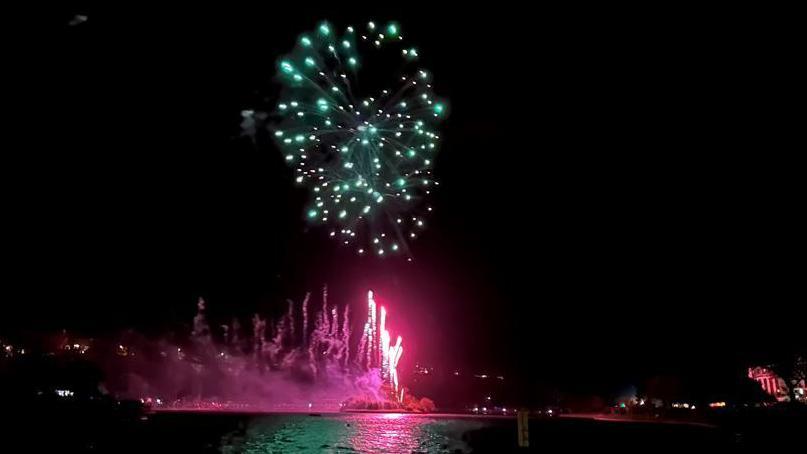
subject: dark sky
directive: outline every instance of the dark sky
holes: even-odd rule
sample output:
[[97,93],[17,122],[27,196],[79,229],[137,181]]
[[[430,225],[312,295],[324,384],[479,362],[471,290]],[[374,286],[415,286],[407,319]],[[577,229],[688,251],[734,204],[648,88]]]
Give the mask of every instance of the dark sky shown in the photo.
[[[799,153],[795,64],[785,42],[772,33],[764,16],[745,11],[571,9],[558,11],[467,6],[460,12],[421,4],[408,9],[278,8],[267,6],[201,7],[197,10],[64,8],[59,12],[20,17],[14,51],[4,64],[16,135],[5,140],[3,174],[4,272],[0,332],[67,327],[100,333],[131,327],[156,333],[190,320],[197,296],[208,298],[214,316],[246,316],[255,310],[279,313],[282,301],[329,284],[337,301],[358,303],[369,286],[386,299],[408,342],[407,359],[563,377],[580,382],[616,381],[664,370],[713,370],[802,347],[796,327],[802,327],[804,266],[803,177],[789,155]],[[280,154],[238,139],[239,112],[270,94],[276,58],[290,49],[296,36],[324,18],[340,23],[397,19],[435,75],[435,89],[452,103],[435,172],[442,183],[428,231],[414,246],[415,262],[359,258],[327,241],[322,230],[307,231],[301,219],[306,195],[294,189]],[[75,13],[87,14],[88,22],[72,27],[66,25]]]

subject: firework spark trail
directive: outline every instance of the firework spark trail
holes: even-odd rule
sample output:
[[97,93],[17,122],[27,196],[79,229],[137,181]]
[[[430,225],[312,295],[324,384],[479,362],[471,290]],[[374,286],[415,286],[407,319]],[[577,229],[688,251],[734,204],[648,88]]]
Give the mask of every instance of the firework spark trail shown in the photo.
[[398,335],[395,347],[389,348],[389,373],[395,392],[397,393],[399,389],[399,386],[397,370],[397,365],[402,355],[403,350],[402,343],[402,337]]
[[320,315],[321,319],[320,322],[323,326],[327,326],[329,322],[328,319],[328,303],[327,299],[328,296],[327,285],[323,287],[322,296],[322,309]]
[[376,303],[373,298],[373,291],[368,291],[368,301],[370,322],[370,334],[368,340],[368,367],[377,367],[376,356],[376,349],[377,327],[377,316]]
[[338,313],[335,305],[331,310],[331,320],[329,328],[329,336],[335,336],[338,332],[339,327],[338,320]]
[[344,367],[347,367],[350,363],[350,338],[351,334],[349,312],[349,306],[346,305],[344,309],[343,318],[343,324],[342,331],[344,350]]
[[357,357],[359,362],[364,360],[365,362],[359,364],[366,367],[367,365],[366,359],[367,355],[367,342],[369,334],[369,322],[365,322],[359,344],[359,347],[357,353]]
[[309,340],[308,337],[308,304],[310,296],[310,293],[306,293],[302,305],[302,315],[303,319],[302,334],[302,340],[303,344],[307,344]]
[[252,319],[253,323],[253,337],[254,343],[253,350],[257,353],[263,350],[263,344],[265,337],[265,332],[266,322],[260,318],[259,314],[255,314]]
[[287,324],[289,332],[288,335],[293,343],[295,333],[294,308],[294,304],[292,300],[287,300],[288,307],[286,316]]
[[382,379],[389,379],[389,372],[388,352],[390,339],[390,335],[386,328],[386,310],[382,305],[381,309],[380,328],[380,344],[379,349],[381,357],[381,361]]

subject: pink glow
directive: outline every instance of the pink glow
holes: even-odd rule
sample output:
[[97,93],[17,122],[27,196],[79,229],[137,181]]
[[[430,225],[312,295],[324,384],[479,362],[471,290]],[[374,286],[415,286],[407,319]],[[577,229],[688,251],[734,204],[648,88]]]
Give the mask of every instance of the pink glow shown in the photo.
[[[391,335],[387,327],[387,311],[385,307],[380,307],[380,320],[377,319],[377,304],[374,299],[374,291],[368,290],[368,321],[365,328],[368,348],[367,352],[368,362],[368,367],[379,366],[382,381],[392,387],[392,397],[400,402],[403,401],[404,392],[399,383],[397,371],[397,366],[403,352],[401,335],[397,336],[396,345],[390,346]],[[373,352],[373,348],[378,350]]]

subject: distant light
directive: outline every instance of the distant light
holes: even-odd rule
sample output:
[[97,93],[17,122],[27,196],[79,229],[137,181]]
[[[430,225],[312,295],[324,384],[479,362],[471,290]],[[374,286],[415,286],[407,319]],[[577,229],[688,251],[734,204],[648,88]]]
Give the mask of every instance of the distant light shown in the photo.
[[88,20],[88,16],[79,14],[76,14],[68,23],[68,25],[72,27],[75,26],[79,25],[87,21]]

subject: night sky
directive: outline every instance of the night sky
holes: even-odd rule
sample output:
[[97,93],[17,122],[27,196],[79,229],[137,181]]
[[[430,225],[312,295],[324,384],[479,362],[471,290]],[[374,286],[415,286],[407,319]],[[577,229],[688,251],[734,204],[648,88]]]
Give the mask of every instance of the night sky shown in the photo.
[[[750,361],[766,361],[804,346],[795,315],[803,310],[803,182],[788,154],[798,152],[794,63],[783,43],[740,19],[738,11],[604,10],[525,11],[468,6],[460,13],[415,3],[413,8],[277,8],[267,5],[166,11],[141,7],[111,11],[78,6],[20,18],[14,52],[5,58],[6,94],[15,126],[3,146],[3,274],[0,334],[68,328],[97,335],[130,328],[158,334],[190,322],[199,295],[208,299],[212,318],[247,317],[255,311],[279,314],[287,297],[297,300],[328,283],[333,300],[360,304],[367,288],[375,289],[406,340],[405,360],[546,379],[581,386],[624,382],[659,372],[723,371]],[[296,188],[278,150],[256,148],[239,134],[240,112],[272,96],[276,59],[291,48],[297,35],[325,18],[339,24],[396,19],[435,76],[435,90],[452,104],[435,170],[441,184],[427,232],[413,244],[414,262],[358,256],[328,240],[325,229],[308,229],[302,218],[306,194]],[[67,26],[77,12],[89,16],[84,24]]]

